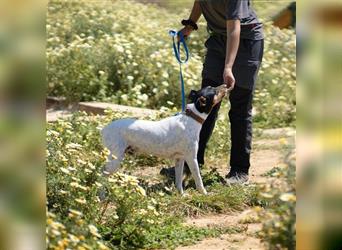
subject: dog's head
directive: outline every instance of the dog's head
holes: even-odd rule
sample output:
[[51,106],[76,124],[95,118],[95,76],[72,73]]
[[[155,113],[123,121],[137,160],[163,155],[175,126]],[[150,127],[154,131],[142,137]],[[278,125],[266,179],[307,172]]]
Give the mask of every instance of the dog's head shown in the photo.
[[227,88],[225,84],[224,84],[217,87],[213,87],[209,86],[197,91],[193,90],[191,90],[191,91],[188,98],[189,98],[190,102],[194,104],[197,110],[202,113],[210,113],[211,109],[223,99],[223,98],[227,93]]

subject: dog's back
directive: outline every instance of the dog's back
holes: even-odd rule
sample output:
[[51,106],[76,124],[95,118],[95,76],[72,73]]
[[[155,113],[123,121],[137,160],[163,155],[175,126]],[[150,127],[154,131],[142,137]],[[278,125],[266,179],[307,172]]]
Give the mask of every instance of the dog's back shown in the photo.
[[180,147],[179,145],[184,137],[185,125],[180,121],[180,117],[171,117],[158,121],[149,121],[139,120],[129,126],[124,135],[128,143],[138,149],[138,151],[145,153],[150,153],[154,154],[158,156],[166,156],[172,152],[177,150],[177,146]]
[[104,128],[102,131],[103,142],[105,146],[111,150],[116,151],[117,147],[126,147],[130,146],[139,152],[161,156],[170,157],[170,154],[175,155],[180,153],[184,153],[183,147],[187,147],[190,142],[194,142],[196,135],[190,135],[191,132],[186,131],[186,122],[188,118],[181,115],[163,119],[159,121],[152,121],[129,119],[123,119],[114,121]]

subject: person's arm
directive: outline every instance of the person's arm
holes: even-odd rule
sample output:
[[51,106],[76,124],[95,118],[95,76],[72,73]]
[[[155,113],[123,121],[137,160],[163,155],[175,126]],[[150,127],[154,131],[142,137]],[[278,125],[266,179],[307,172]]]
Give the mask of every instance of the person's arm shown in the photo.
[[249,16],[249,1],[245,0],[229,0],[228,4],[226,7],[226,24],[227,38],[226,51],[225,66],[223,75],[224,83],[227,84],[228,89],[231,90],[234,88],[235,83],[235,79],[232,72],[233,65],[238,51],[240,39],[240,30],[241,32],[240,24],[240,20]]
[[240,36],[240,21],[241,20],[238,19],[234,20],[227,20],[226,24],[227,30],[227,37],[226,50],[225,65],[223,79],[228,88],[228,90],[232,90],[234,87],[235,83],[235,79],[232,72],[232,68],[236,57],[239,46]]
[[[195,0],[192,8],[191,13],[189,17],[189,19],[195,23],[197,23],[197,22],[200,17],[202,13],[202,11],[199,3],[198,0]],[[192,26],[188,25],[187,25],[179,32],[182,32],[183,36],[187,37],[188,36],[190,35],[193,30],[194,30]]]
[[199,2],[197,0],[193,2],[195,3],[194,4],[189,18],[190,19],[195,23],[197,23],[197,22],[200,17],[202,13],[202,12]]

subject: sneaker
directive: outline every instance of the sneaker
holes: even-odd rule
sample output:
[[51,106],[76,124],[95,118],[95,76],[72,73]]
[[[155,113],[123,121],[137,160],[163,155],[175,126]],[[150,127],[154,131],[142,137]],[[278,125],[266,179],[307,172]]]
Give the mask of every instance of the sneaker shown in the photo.
[[[169,180],[175,182],[175,167],[171,167],[167,168],[162,168],[160,171],[160,175],[164,176]],[[186,165],[184,166],[183,175],[183,181],[187,180],[191,175],[190,171]]]
[[226,177],[226,182],[228,185],[235,184],[248,184],[249,180],[249,178],[248,174],[244,173],[229,173]]

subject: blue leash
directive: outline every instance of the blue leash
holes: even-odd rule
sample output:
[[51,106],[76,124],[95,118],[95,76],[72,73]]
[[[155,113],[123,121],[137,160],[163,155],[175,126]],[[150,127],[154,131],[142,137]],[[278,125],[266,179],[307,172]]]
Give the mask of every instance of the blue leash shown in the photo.
[[[182,101],[182,111],[185,111],[185,104],[186,106],[185,99],[185,94],[184,81],[182,71],[182,64],[185,64],[189,59],[189,52],[183,34],[179,32],[179,33],[173,30],[170,30],[169,33],[172,37],[173,43],[173,48],[175,56],[179,64],[180,70],[181,93]],[[180,45],[182,45],[185,51],[185,59],[183,60],[181,59],[180,54]],[[177,41],[177,47],[175,39],[177,39],[177,37],[179,34],[180,39],[181,40]]]

